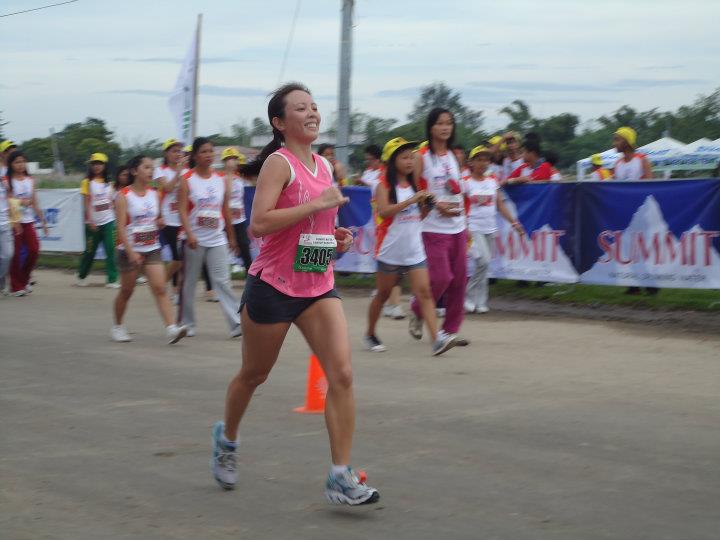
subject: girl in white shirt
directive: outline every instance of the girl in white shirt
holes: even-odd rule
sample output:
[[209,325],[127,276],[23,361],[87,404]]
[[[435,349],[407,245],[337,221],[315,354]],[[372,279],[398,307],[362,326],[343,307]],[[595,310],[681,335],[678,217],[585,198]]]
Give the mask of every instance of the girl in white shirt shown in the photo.
[[429,191],[417,190],[413,174],[414,164],[413,148],[416,144],[399,137],[388,141],[383,150],[383,159],[388,165],[376,189],[377,212],[382,220],[377,228],[376,256],[377,260],[377,294],[373,297],[368,310],[368,327],[363,341],[366,348],[374,353],[387,350],[375,334],[376,325],[383,305],[390,295],[392,289],[405,274],[409,276],[412,288],[432,339],[432,355],[440,355],[455,345],[455,337],[438,332],[435,304],[430,286],[430,281],[422,235],[422,219],[428,215],[430,208],[426,202],[431,197]]
[[468,254],[475,260],[475,271],[468,283],[464,305],[466,313],[484,313],[488,311],[487,303],[488,295],[488,269],[492,256],[492,246],[497,229],[497,211],[509,222],[519,235],[525,235],[522,225],[512,217],[499,194],[500,183],[498,178],[488,171],[491,164],[492,152],[484,146],[478,146],[471,151],[469,161],[471,175],[466,182],[466,192],[470,207],[468,218],[468,227],[473,240]]

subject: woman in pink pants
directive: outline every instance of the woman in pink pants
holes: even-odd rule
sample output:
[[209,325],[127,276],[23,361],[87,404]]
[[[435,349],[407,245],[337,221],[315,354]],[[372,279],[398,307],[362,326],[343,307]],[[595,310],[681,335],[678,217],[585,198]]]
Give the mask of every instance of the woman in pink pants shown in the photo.
[[[464,317],[464,299],[467,276],[466,262],[467,252],[467,228],[465,202],[459,166],[451,149],[454,141],[455,125],[453,114],[448,109],[436,108],[429,112],[426,124],[427,145],[417,152],[415,163],[415,176],[419,179],[419,188],[429,191],[435,198],[434,208],[423,221],[423,240],[425,247],[431,287],[435,303],[442,297],[446,310],[446,317],[437,338],[446,335],[456,337]],[[422,317],[417,300],[411,303],[412,313],[409,324],[409,332],[416,339],[422,339]],[[467,345],[467,340],[457,338],[456,345]]]

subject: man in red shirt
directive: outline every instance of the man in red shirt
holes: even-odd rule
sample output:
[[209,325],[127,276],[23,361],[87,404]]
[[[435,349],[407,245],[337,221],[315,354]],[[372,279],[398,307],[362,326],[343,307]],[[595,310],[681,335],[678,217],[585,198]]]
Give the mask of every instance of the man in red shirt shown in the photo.
[[527,140],[524,146],[524,163],[513,171],[506,182],[510,184],[519,183],[525,183],[533,181],[550,181],[553,174],[553,168],[550,163],[540,158],[540,146],[538,142],[531,140]]

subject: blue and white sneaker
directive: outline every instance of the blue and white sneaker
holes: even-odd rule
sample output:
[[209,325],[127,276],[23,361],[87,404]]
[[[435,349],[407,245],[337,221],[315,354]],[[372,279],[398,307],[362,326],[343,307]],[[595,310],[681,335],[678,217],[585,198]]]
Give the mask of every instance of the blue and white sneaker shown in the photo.
[[352,505],[371,504],[377,502],[380,497],[379,493],[376,489],[372,488],[361,482],[357,476],[350,467],[340,474],[334,474],[331,472],[328,476],[326,483],[325,495],[329,503],[334,504],[343,504]]
[[212,434],[212,439],[213,453],[211,461],[211,467],[214,478],[223,489],[228,490],[233,490],[237,481],[237,444],[229,445],[223,442],[224,426],[224,422],[219,421],[214,424]]

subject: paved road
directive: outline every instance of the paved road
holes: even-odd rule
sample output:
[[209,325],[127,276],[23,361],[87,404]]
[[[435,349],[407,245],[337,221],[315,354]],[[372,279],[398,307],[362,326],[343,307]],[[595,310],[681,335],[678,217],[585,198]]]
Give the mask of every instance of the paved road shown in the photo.
[[70,274],[42,270],[37,291],[27,298],[0,298],[0,537],[7,540],[34,539],[354,539],[717,539],[720,534],[720,358],[718,337],[653,331],[640,326],[495,313],[471,318],[463,329],[474,344],[436,359],[429,356],[429,345],[411,340],[404,321],[385,321],[380,334],[391,350],[383,354],[364,353],[359,346],[367,297],[348,292],[345,303],[353,340],[359,417],[353,465],[364,469],[383,495],[378,505],[354,509],[329,507],[321,496],[329,458],[322,418],[291,413],[302,401],[308,350],[297,332],[292,330],[275,370],[252,404],[244,425],[238,491],[227,493],[217,489],[208,472],[210,425],[221,416],[225,385],[239,365],[239,342],[228,340],[218,305],[199,304],[199,335],[172,348],[164,345],[160,323],[146,288],[139,288],[131,304],[128,324],[136,342],[113,344],[107,338],[113,292],[100,287],[72,288]]

